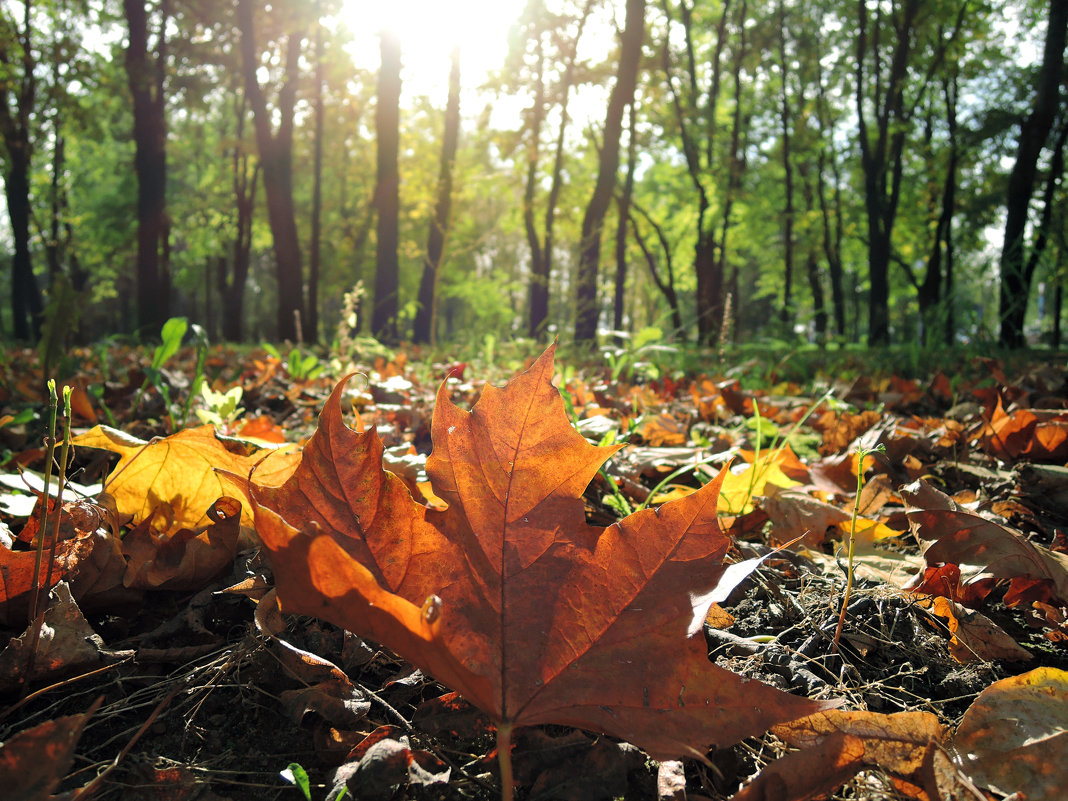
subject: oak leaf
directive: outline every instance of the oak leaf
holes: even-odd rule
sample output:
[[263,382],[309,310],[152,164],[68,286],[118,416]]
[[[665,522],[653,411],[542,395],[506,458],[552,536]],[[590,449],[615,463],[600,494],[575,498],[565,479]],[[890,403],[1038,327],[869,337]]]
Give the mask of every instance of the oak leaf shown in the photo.
[[725,745],[826,706],[742,678],[710,663],[700,630],[710,599],[727,566],[722,561],[729,545],[716,520],[717,495],[722,475],[689,497],[635,514],[605,529],[587,525],[581,495],[601,465],[617,448],[592,446],[569,425],[560,394],[552,384],[553,346],[526,371],[503,388],[488,386],[470,412],[459,410],[440,389],[432,429],[434,448],[426,467],[435,494],[449,505],[438,511],[415,502],[401,480],[381,468],[383,445],[373,429],[359,434],[343,424],[341,409],[342,382],[327,401],[297,471],[282,487],[249,486],[257,529],[269,553],[283,610],[318,616],[381,643],[456,690],[508,732],[515,726],[556,723],[612,734],[639,745],[656,758],[703,757],[709,744]]

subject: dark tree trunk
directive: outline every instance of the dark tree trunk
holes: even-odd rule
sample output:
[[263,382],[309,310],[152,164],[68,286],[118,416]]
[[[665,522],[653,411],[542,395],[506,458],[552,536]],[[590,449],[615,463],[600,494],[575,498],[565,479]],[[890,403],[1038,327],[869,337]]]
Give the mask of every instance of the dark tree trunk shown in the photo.
[[[16,340],[28,341],[39,338],[41,332],[43,303],[40,289],[33,271],[30,249],[30,175],[33,147],[30,128],[36,95],[35,61],[31,44],[31,2],[25,0],[22,29],[17,32],[17,42],[0,36],[0,129],[6,153],[4,169],[5,191],[14,247],[11,280],[11,306],[13,314],[13,334]],[[18,52],[11,53],[11,46],[17,46]]]
[[545,116],[545,103],[544,68],[545,64],[543,32],[539,31],[536,47],[535,84],[533,104],[530,115],[527,173],[523,201],[523,220],[528,245],[531,255],[531,278],[528,305],[528,333],[532,338],[539,339],[548,317],[549,289],[548,260],[545,255],[535,221],[535,207],[534,203],[538,181],[538,169],[540,157],[540,138]]
[[454,47],[451,54],[448,100],[446,109],[442,151],[434,216],[431,224],[419,293],[419,308],[415,318],[413,336],[414,342],[433,343],[435,338],[437,280],[442,263],[445,243],[450,224],[454,165],[458,146],[460,113],[460,47]]
[[292,190],[292,152],[295,96],[302,36],[298,31],[289,31],[286,47],[284,82],[279,92],[277,114],[280,121],[277,132],[272,134],[273,118],[256,75],[260,64],[254,33],[252,0],[238,0],[237,14],[241,37],[242,62],[247,96],[252,109],[276,264],[277,288],[277,311],[276,336],[280,339],[297,340],[297,316],[303,314],[303,279],[302,260]]
[[1018,348],[1025,346],[1024,324],[1033,273],[1027,266],[1024,240],[1039,158],[1053,125],[1059,103],[1060,87],[1068,25],[1068,3],[1063,0],[1049,0],[1048,23],[1038,87],[1032,110],[1021,126],[1015,163],[1009,177],[1004,240],[1000,261],[1000,289],[999,293],[1000,343],[1003,347]]
[[575,339],[577,343],[592,344],[596,342],[599,308],[597,298],[598,271],[603,223],[615,189],[619,164],[619,144],[625,107],[633,101],[644,36],[645,0],[627,0],[625,22],[616,81],[610,96],[604,129],[604,139],[599,161],[597,181],[583,219],[578,272],[576,279],[576,308]]
[[[839,188],[841,184],[836,153],[833,141],[833,125],[830,119],[821,62],[816,58],[817,80],[817,112],[821,138],[827,145],[818,149],[817,168],[817,193],[821,214],[823,249],[827,262],[833,310],[835,336],[846,338],[846,306],[844,288],[844,272],[841,250],[844,227]],[[827,173],[829,169],[833,183],[833,201],[827,197]]]
[[636,148],[636,120],[635,105],[631,102],[629,110],[627,170],[623,190],[618,199],[618,221],[615,244],[616,270],[614,286],[613,319],[613,328],[617,331],[622,331],[624,327],[624,304],[627,273],[627,226],[633,194],[637,159]]
[[778,43],[782,85],[781,90],[780,117],[782,129],[782,158],[784,173],[785,204],[783,221],[784,261],[783,299],[780,316],[784,335],[790,338],[793,334],[794,313],[792,293],[794,253],[794,223],[795,217],[794,194],[794,178],[791,147],[792,143],[791,130],[793,123],[789,99],[789,65],[786,48],[786,18],[784,4],[780,0],[778,6]]
[[[696,279],[695,302],[699,343],[713,343],[722,327],[723,297],[723,259],[716,255],[723,250],[715,235],[715,226],[707,221],[707,215],[711,205],[709,190],[705,185],[706,175],[713,170],[714,148],[720,92],[722,63],[727,40],[726,31],[731,8],[731,0],[724,0],[716,29],[716,42],[712,59],[710,84],[703,106],[699,90],[692,21],[692,7],[684,3],[680,4],[688,76],[686,96],[680,96],[672,79],[672,67],[668,37],[664,38],[662,54],[674,111],[679,126],[682,148],[690,178],[697,194],[697,237],[694,254],[694,268]],[[670,19],[669,6],[665,0],[663,7],[665,15]]]
[[138,183],[137,209],[138,221],[136,283],[138,327],[143,335],[156,335],[163,323],[169,316],[168,300],[169,294],[161,257],[161,247],[167,234],[166,213],[166,128],[163,86],[166,54],[165,33],[168,16],[168,3],[162,5],[155,59],[151,57],[148,47],[148,14],[144,0],[123,0],[129,35],[125,61],[128,83],[133,100],[135,155],[135,171]]
[[229,341],[241,341],[243,337],[244,301],[251,256],[252,225],[255,207],[256,192],[259,175],[259,163],[250,169],[249,156],[242,144],[246,114],[246,101],[243,95],[235,103],[236,124],[235,143],[231,158],[231,165],[236,215],[236,223],[232,257],[232,268],[227,278],[227,261],[225,257],[218,257],[218,288],[222,298],[222,337]]
[[376,115],[377,162],[376,205],[378,214],[374,305],[372,315],[372,334],[380,340],[391,343],[397,340],[397,318],[399,307],[399,269],[398,246],[399,204],[399,101],[401,89],[401,53],[399,41],[394,33],[383,31],[381,35],[381,64],[379,73]]
[[[7,77],[0,79],[0,123],[7,157],[4,172],[6,198],[14,245],[12,264],[12,293],[13,333],[16,340],[36,340],[41,334],[43,304],[40,289],[33,271],[30,249],[30,173],[33,149],[30,133],[30,120],[36,97],[35,63],[30,42],[30,25],[31,3],[25,0],[23,26],[18,35],[19,54],[13,55],[8,50],[13,42],[0,42],[0,65]],[[13,113],[10,94],[15,94]]]
[[323,74],[324,52],[324,44],[321,20],[316,22],[315,100],[314,110],[315,118],[315,136],[313,159],[313,196],[311,218],[311,233],[307,309],[307,318],[304,328],[306,339],[311,342],[319,341],[319,313],[318,292],[320,272],[321,248],[322,176],[324,122]]
[[14,319],[14,337],[18,340],[36,339],[40,334],[42,303],[41,293],[32,268],[29,243],[29,225],[30,219],[28,162],[12,158],[5,173],[5,195],[13,231],[14,251],[12,266],[12,307]]
[[655,231],[663,253],[666,277],[661,275],[657,265],[657,259],[646,244],[633,214],[630,215],[630,222],[634,237],[646,260],[652,279],[668,304],[670,311],[674,337],[681,339],[685,339],[679,302],[675,288],[671,246],[662,227],[655,222],[646,211],[631,200],[631,207],[643,217]]

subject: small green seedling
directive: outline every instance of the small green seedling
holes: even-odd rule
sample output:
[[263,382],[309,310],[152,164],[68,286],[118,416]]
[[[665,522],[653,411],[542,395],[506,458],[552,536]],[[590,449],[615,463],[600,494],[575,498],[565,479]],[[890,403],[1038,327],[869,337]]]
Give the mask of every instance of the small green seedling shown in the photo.
[[206,383],[202,383],[200,390],[201,399],[205,407],[194,410],[197,416],[204,424],[211,424],[224,431],[229,432],[233,427],[237,419],[244,413],[245,409],[239,406],[243,393],[242,386],[236,386],[225,392],[218,392],[211,389]]
[[281,361],[290,377],[297,381],[304,381],[311,380],[317,377],[323,372],[325,365],[321,364],[317,356],[310,353],[306,355],[302,353],[299,347],[292,348],[287,357],[283,357],[280,351],[273,345],[269,343],[263,343],[263,348],[273,357]]
[[885,446],[880,444],[872,448],[859,448],[858,454],[856,493],[851,518],[848,542],[847,580],[839,617],[834,637],[832,650],[837,653],[846,615],[846,611],[850,601],[851,592],[854,581],[854,560],[856,525],[859,514],[861,493],[863,485],[864,464],[867,456],[877,453],[885,453]]

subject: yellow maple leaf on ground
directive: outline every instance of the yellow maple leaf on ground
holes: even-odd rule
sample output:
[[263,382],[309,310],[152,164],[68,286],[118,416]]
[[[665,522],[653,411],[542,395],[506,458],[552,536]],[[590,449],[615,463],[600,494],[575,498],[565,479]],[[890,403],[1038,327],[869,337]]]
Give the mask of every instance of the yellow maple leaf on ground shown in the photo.
[[[301,457],[296,445],[276,449],[257,447],[242,441],[220,436],[211,425],[185,429],[171,436],[145,441],[109,427],[99,425],[73,439],[74,446],[101,448],[119,454],[121,458],[107,479],[105,489],[115,500],[119,513],[132,515],[134,525],[154,516],[152,526],[157,530],[169,531],[206,525],[209,521],[205,513],[219,497],[232,493],[217,473],[216,468],[246,477],[254,467],[257,483],[274,486],[282,484],[293,473]],[[252,527],[252,515],[248,500],[242,499],[242,525]]]

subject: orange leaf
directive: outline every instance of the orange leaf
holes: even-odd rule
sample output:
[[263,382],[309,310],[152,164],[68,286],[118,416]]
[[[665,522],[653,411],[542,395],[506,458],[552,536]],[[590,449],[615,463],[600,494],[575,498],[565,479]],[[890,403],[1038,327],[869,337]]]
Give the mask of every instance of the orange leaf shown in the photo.
[[[863,768],[879,768],[890,775],[898,791],[906,796],[924,801],[937,801],[944,797],[937,789],[945,783],[943,776],[936,776],[934,755],[939,752],[944,733],[935,715],[924,712],[906,712],[887,715],[872,712],[827,710],[802,719],[774,727],[773,732],[788,744],[802,749],[766,767],[753,782],[734,797],[733,801],[801,801],[829,794]],[[982,799],[981,795],[963,795],[959,798]],[[944,774],[948,768],[943,764],[937,766]]]
[[317,615],[387,646],[450,686],[504,727],[556,723],[609,733],[639,744],[656,758],[703,757],[709,743],[724,745],[818,709],[822,705],[740,677],[710,663],[700,630],[714,590],[726,570],[721,560],[729,545],[716,520],[716,502],[721,476],[687,498],[637,513],[604,530],[586,524],[581,493],[614,448],[592,446],[568,424],[561,396],[551,383],[554,346],[527,371],[501,389],[487,386],[471,412],[459,410],[440,389],[432,429],[434,450],[426,465],[436,495],[450,505],[442,512],[415,502],[399,478],[381,469],[383,445],[375,432],[354,433],[341,421],[341,384],[327,402],[297,472],[281,487],[250,486],[258,531],[269,552],[284,610]]
[[953,600],[938,596],[928,596],[920,599],[920,605],[928,609],[934,614],[945,619],[951,636],[949,647],[950,654],[959,662],[1006,660],[1011,661],[1026,661],[1031,659],[1032,655],[989,618],[977,612],[970,610]]

